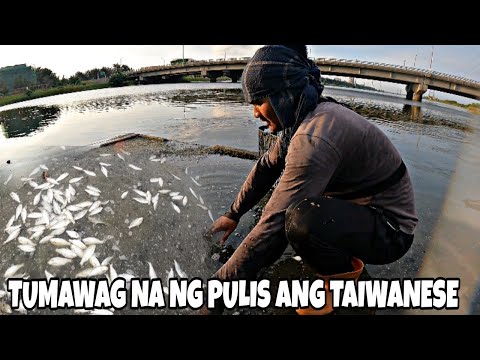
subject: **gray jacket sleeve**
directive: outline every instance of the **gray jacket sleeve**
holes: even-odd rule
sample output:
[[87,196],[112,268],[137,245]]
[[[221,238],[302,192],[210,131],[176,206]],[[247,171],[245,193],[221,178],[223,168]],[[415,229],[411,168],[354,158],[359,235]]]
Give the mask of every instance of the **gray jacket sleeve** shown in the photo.
[[285,170],[278,184],[264,210],[261,219],[243,241],[232,256],[214,276],[223,280],[239,278],[254,278],[260,269],[271,265],[280,257],[288,244],[285,235],[285,212],[290,204],[299,202],[305,198],[321,196],[325,188],[340,162],[340,157],[335,149],[322,139],[307,135],[299,134],[292,139],[287,156]]
[[273,185],[280,175],[284,167],[284,161],[278,158],[280,142],[278,140],[269,151],[268,151],[259,159],[250,172],[239,193],[228,212],[224,215],[238,222],[242,216],[260,201],[266,194]]

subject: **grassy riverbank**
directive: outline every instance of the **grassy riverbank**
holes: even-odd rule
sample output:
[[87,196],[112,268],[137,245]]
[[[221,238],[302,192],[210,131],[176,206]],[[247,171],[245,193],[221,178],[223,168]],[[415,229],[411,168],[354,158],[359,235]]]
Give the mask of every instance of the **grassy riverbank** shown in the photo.
[[466,109],[472,113],[475,114],[480,114],[480,103],[478,103],[462,104],[452,100],[442,100],[434,97],[428,96],[427,98],[428,100],[442,103],[453,106],[460,107]]
[[18,102],[26,101],[32,99],[68,93],[90,90],[93,90],[110,87],[108,83],[104,83],[100,84],[90,84],[70,85],[45,89],[41,89],[32,91],[28,93],[17,94],[1,97],[0,98],[0,106],[2,106]]

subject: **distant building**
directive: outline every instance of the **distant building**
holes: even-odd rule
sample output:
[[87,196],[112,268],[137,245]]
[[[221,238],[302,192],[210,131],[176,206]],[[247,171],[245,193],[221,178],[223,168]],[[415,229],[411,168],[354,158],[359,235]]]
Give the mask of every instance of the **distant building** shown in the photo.
[[0,87],[6,86],[10,92],[16,89],[26,89],[24,88],[35,86],[37,82],[36,74],[33,69],[33,68],[24,64],[18,64],[20,65],[9,66],[0,68]]

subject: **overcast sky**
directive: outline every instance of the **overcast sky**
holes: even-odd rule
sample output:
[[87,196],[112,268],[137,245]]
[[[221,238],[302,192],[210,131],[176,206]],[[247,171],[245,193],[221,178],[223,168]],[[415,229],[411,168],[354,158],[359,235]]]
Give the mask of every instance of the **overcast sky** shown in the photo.
[[[111,66],[115,63],[125,64],[133,68],[167,64],[173,59],[182,58],[184,53],[185,58],[204,59],[214,59],[227,57],[242,57],[251,56],[260,45],[121,45],[0,45],[0,67],[24,63],[37,67],[45,67],[50,69],[60,77],[69,77],[77,71],[85,71],[96,67]],[[327,45],[308,45],[310,57],[328,57],[371,61],[410,66],[426,69],[431,68],[436,71],[468,78],[480,81],[480,45],[439,45],[435,46],[429,45],[343,45],[339,46]],[[395,92],[404,92],[404,86],[397,84],[372,82],[371,80],[359,80],[359,82],[388,91]],[[435,92],[435,96],[443,98],[449,98],[468,103],[475,100]]]

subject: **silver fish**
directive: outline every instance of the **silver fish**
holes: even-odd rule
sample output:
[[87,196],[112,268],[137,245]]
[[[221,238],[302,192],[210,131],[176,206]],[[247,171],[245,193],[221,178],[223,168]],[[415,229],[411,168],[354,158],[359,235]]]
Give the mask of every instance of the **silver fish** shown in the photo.
[[16,209],[15,215],[15,219],[16,221],[21,214],[22,210],[22,207],[23,209],[22,204],[19,204]]
[[15,216],[12,216],[7,223],[5,229],[6,229],[12,226],[12,225],[15,220]]
[[129,164],[129,168],[130,167],[135,170],[139,171],[143,169],[141,168],[140,168],[132,164]]
[[202,197],[201,196],[200,194],[199,196],[199,200],[202,205],[204,205],[204,201]]
[[24,252],[31,253],[29,252],[34,252],[36,248],[34,247],[36,246],[29,245],[25,244],[27,245],[18,245],[17,248],[18,248]]
[[77,257],[82,258],[84,254],[84,251],[80,248],[79,247],[74,245],[75,244],[71,244],[69,249],[77,255]]
[[35,231],[32,235],[33,236],[29,236],[33,239],[37,239],[41,236],[42,236],[45,230],[37,230],[39,231]]
[[99,315],[103,316],[107,315],[111,315],[115,314],[111,311],[107,309],[95,309],[93,310],[89,310],[89,314],[92,315]]
[[114,269],[112,264],[110,264],[109,269],[110,280],[113,282],[113,280],[115,280],[118,276],[118,275],[115,269]]
[[180,266],[176,260],[174,260],[175,269],[178,274],[181,278],[188,278],[188,275],[182,270]]
[[79,212],[74,216],[74,220],[79,220],[85,216],[88,212],[88,210],[84,210]]
[[53,193],[52,189],[48,189],[47,192],[47,199],[49,203],[52,203],[54,197],[54,193]]
[[93,172],[88,170],[83,169],[85,170],[83,170],[87,175],[91,176],[95,176],[97,175]]
[[158,193],[163,194],[167,194],[172,190],[165,189],[161,189],[163,190],[159,190]]
[[195,198],[198,199],[197,195],[196,194],[192,188],[189,188],[190,191]]
[[40,185],[34,181],[29,181],[29,185],[33,188],[35,189]]
[[76,205],[69,205],[68,207],[67,205],[67,210],[71,211],[72,212],[77,212],[82,210],[82,208]]
[[149,276],[151,280],[156,279],[158,278],[156,273],[151,263],[152,262],[148,262],[149,266]]
[[176,212],[180,214],[181,213],[180,209],[177,205],[172,202],[171,203],[173,208]]
[[69,259],[73,259],[77,257],[77,254],[73,251],[67,248],[57,248],[59,249],[55,249],[55,251],[64,257]]
[[50,184],[48,182],[44,182],[46,183],[41,184],[34,188],[36,190],[44,190],[48,188],[49,188]]
[[94,203],[91,201],[87,201],[77,204],[77,206],[83,208],[89,207]]
[[56,180],[58,182],[59,182],[64,179],[69,175],[68,173],[64,173],[60,175]]
[[108,153],[102,153],[104,154],[99,154],[99,156],[104,157],[112,156],[112,154]]
[[159,196],[158,192],[152,199],[152,202],[154,210],[156,210],[158,202]]
[[27,215],[27,218],[31,218],[35,219],[42,218],[43,216],[43,214],[42,213],[34,212],[35,213],[31,213]]
[[80,238],[80,234],[79,236],[78,232],[72,230],[68,230],[66,231],[69,237],[73,239],[78,239]]
[[72,259],[69,259],[61,257],[53,257],[55,258],[51,258],[48,262],[48,265],[56,267],[59,267],[67,264],[72,262]]
[[94,202],[89,209],[89,212],[91,212],[99,207],[100,207],[101,202],[97,200],[97,201]]
[[29,175],[30,176],[32,176],[39,172],[41,170],[40,167],[36,167]]
[[90,259],[90,258],[93,254],[95,250],[96,246],[97,245],[92,245],[88,247],[87,248],[84,252],[84,254],[80,262],[80,264],[81,266]]
[[[89,277],[101,275],[105,274],[108,270],[108,267],[106,266],[99,266],[97,267],[96,267],[90,272]],[[93,312],[94,311],[90,312],[93,313]],[[104,308],[103,310],[105,310]],[[111,312],[110,314],[112,314]]]
[[188,200],[187,196],[184,196],[182,203],[183,206],[186,206],[187,202],[188,202]]
[[84,278],[89,277],[90,273],[95,269],[93,267],[91,268],[87,268],[81,271],[74,276],[77,278]]
[[98,163],[102,166],[107,167],[111,166],[111,164],[102,162]]
[[128,228],[130,229],[137,226],[141,225],[143,221],[143,217],[141,217],[136,219],[131,222]]
[[77,166],[73,166],[74,169],[81,171],[83,171],[83,168]]
[[6,181],[2,184],[7,185],[12,178],[13,176],[13,174],[10,174]]
[[101,266],[99,260],[93,255],[92,255],[89,260],[89,263],[95,268]]
[[108,266],[113,258],[113,256],[111,256],[106,258],[102,261],[101,266]]
[[[22,227],[21,223],[20,225],[11,226],[5,229],[5,230],[9,235],[11,234],[18,229],[21,229],[21,225]],[[28,229],[27,230],[28,232]]]
[[99,207],[97,208],[92,211],[91,211],[89,215],[92,216],[100,213],[103,209],[103,207]]
[[36,206],[37,206],[40,201],[41,196],[41,192],[39,192],[38,194],[37,192],[37,196],[36,194],[33,201],[33,205]]
[[208,210],[208,214],[210,218],[212,221],[213,223],[215,221],[210,210]]
[[94,224],[95,225],[99,224],[104,225],[106,225],[106,223],[102,221],[92,217],[88,217],[88,220]]
[[21,213],[22,223],[25,224],[27,216],[27,206],[24,206]]
[[47,180],[46,178],[47,182],[48,182],[55,185],[59,185],[59,182],[56,180],[52,178],[48,177],[47,176]]
[[136,201],[143,204],[149,204],[149,201],[143,198],[132,198]]
[[19,264],[15,265],[14,265],[10,267],[5,271],[4,276],[5,279],[10,277],[16,274],[18,270],[22,268],[24,265],[24,263]]
[[45,275],[48,282],[53,276],[54,278],[54,275],[53,275],[46,270],[44,270]]
[[19,196],[15,192],[11,192],[10,195],[11,198],[15,201],[19,203],[21,203]]
[[29,239],[25,237],[21,236],[20,235],[17,239],[21,245],[27,245],[36,246],[36,244],[34,243]]
[[104,176],[108,178],[108,170],[104,167],[102,165],[101,170],[101,171],[104,175]]
[[68,190],[70,191],[71,195],[75,196],[76,195],[76,191],[74,187],[70,184],[69,183]]
[[182,195],[176,195],[178,196],[174,196],[173,195],[172,200],[176,201],[181,200],[183,200],[184,196]]
[[170,172],[169,172],[174,178],[181,181],[182,179],[175,175]]
[[124,154],[129,155],[130,155],[130,153],[122,149],[119,150]]
[[127,191],[123,193],[122,192],[121,199],[125,199],[128,194],[128,191]]
[[45,164],[41,164],[43,165],[40,165],[40,168],[46,171],[48,171],[49,170],[47,166]]
[[93,245],[102,244],[106,241],[102,241],[96,238],[92,237],[89,237],[82,239],[82,242],[86,245]]
[[92,191],[89,189],[85,189],[86,192],[92,196],[97,197],[101,196],[100,195],[100,193]]
[[93,186],[89,185],[87,185],[87,188],[92,191],[99,193],[101,193],[101,190]]
[[21,229],[19,228],[17,229],[11,233],[8,237],[4,242],[4,244],[5,244],[17,238],[19,235],[21,231]]
[[78,177],[70,179],[69,182],[71,184],[75,183],[83,179],[83,176],[79,177]]
[[60,238],[51,238],[49,242],[55,246],[60,247],[66,247],[70,246],[70,242],[64,239]]
[[119,157],[121,160],[125,161],[125,158],[120,154],[118,153],[116,154],[118,158]]
[[201,184],[196,181],[192,176],[191,178],[192,180],[196,185],[200,187],[201,186],[203,186]]
[[134,189],[135,192],[141,196],[145,197],[148,195],[144,192],[136,189]]
[[43,244],[50,241],[51,238],[52,240],[53,236],[54,235],[50,235],[43,237],[39,242],[39,244]]
[[84,250],[88,247],[80,240],[76,239],[73,239],[69,240],[71,243],[82,250]]

